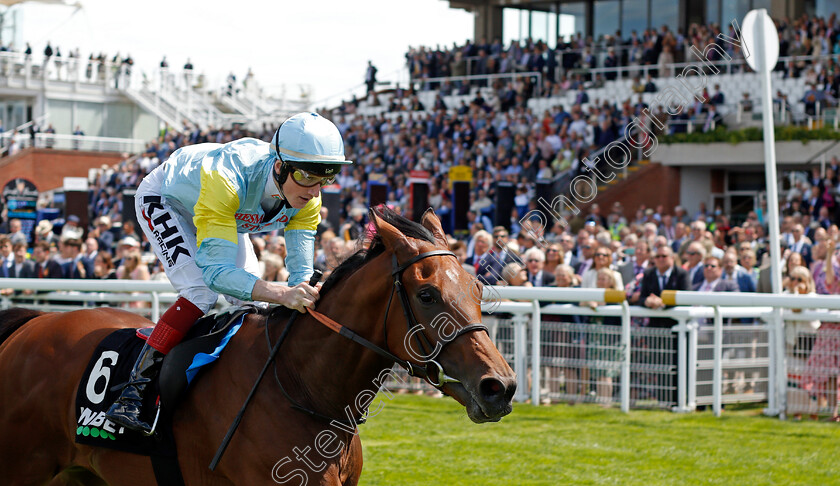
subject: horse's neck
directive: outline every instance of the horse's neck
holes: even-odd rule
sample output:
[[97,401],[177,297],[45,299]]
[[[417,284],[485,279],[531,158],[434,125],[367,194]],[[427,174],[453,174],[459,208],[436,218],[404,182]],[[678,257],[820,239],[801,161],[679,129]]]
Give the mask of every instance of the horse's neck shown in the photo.
[[[299,317],[282,348],[280,360],[285,369],[281,378],[292,396],[302,405],[322,414],[338,418],[347,418],[347,405],[354,416],[358,416],[363,410],[358,410],[356,404],[363,390],[375,390],[380,386],[376,380],[381,371],[392,364],[374,352],[335,333],[307,314]],[[379,276],[390,273],[386,260],[380,256],[337,284],[318,304],[317,310],[380,347],[385,347],[383,325],[390,281],[384,282]]]

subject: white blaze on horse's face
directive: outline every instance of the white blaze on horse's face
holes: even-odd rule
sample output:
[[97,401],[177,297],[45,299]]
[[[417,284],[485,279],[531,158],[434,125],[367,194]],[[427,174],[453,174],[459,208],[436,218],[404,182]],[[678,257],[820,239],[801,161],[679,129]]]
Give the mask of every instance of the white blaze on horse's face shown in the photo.
[[445,273],[453,283],[457,284],[459,281],[457,272],[452,269],[446,269]]

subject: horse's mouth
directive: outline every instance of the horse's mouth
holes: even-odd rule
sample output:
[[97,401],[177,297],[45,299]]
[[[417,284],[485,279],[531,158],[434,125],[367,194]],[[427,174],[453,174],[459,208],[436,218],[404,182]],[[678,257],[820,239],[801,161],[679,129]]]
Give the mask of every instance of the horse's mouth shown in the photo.
[[508,403],[498,410],[490,410],[480,399],[476,399],[473,393],[468,390],[460,383],[448,383],[446,392],[465,407],[468,417],[475,423],[498,422],[503,417],[512,411],[512,403]]

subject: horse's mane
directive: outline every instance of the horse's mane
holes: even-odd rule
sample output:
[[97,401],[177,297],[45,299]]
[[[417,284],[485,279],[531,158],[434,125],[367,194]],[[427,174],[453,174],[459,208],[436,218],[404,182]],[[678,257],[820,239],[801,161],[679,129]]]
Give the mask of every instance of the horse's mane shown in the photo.
[[[365,239],[362,243],[363,249],[357,251],[346,259],[337,267],[333,271],[323,285],[320,293],[322,297],[339,282],[350,275],[377,256],[383,253],[385,249],[385,245],[379,233],[365,234]],[[374,210],[370,208],[370,217],[372,221],[374,211],[383,220],[393,226],[407,237],[435,243],[435,238],[429,230],[420,224],[410,220],[383,206]]]
[[[321,288],[320,295],[322,299],[336,284],[352,274],[374,258],[385,251],[385,245],[378,233],[366,234],[360,242],[361,249],[352,254],[334,269]],[[432,233],[425,227],[398,214],[386,207],[370,208],[370,217],[372,221],[374,210],[380,218],[393,226],[406,236],[432,243],[436,241]],[[294,311],[283,306],[272,306],[262,312],[280,319],[287,319]]]
[[43,314],[43,312],[24,308],[11,308],[6,310],[0,311],[0,345],[14,332],[33,318]]

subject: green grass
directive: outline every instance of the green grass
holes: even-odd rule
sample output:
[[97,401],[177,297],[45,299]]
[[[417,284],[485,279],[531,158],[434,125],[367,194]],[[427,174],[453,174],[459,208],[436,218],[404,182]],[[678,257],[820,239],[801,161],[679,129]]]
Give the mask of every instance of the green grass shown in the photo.
[[840,484],[840,426],[831,423],[782,421],[762,416],[759,409],[726,410],[720,419],[707,412],[684,414],[656,411],[633,411],[627,414],[593,405],[559,405],[536,407],[516,403],[513,412],[499,423],[477,425],[469,421],[463,408],[451,399],[396,395],[392,401],[383,396],[384,407],[379,414],[360,427],[365,462],[361,485],[568,485],[591,484],[642,485],[689,485],[712,484],[741,485],[819,485]]

